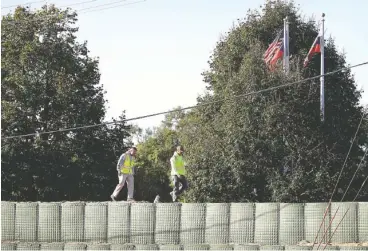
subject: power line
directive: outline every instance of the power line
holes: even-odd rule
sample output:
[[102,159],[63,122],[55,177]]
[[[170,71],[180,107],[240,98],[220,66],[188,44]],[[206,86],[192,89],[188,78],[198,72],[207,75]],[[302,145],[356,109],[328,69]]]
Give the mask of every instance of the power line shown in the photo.
[[[338,178],[336,182],[331,196],[327,207],[324,214],[323,218],[318,231],[316,235],[315,239],[313,243],[313,247],[311,248],[314,248],[315,243],[318,237],[320,230],[321,232],[322,225],[325,221],[327,214],[327,212],[331,205],[333,196],[335,193],[345,167],[349,156],[353,145],[355,141],[356,137],[358,133],[363,120],[365,114],[363,113],[353,139],[351,143],[347,154],[339,174]],[[317,248],[318,250],[321,245],[323,240],[324,239],[331,224],[339,209],[339,207],[338,206],[334,215],[331,219],[329,225],[327,229],[324,233],[318,246]],[[350,183],[348,187],[349,189],[350,185]],[[360,168],[360,165],[357,167]],[[354,176],[353,179],[355,176],[354,174]]]
[[[78,14],[83,14],[91,12],[100,11],[113,8],[126,6],[131,5],[137,4],[140,3],[147,1],[148,0],[140,0],[142,1],[138,1],[124,4],[120,5],[110,6],[112,7],[101,8],[94,10],[86,11]],[[79,9],[78,11],[80,11]]]
[[[134,2],[128,2],[127,1],[129,0],[121,0],[110,3],[109,3],[93,6],[75,10],[71,11],[74,12],[78,14],[78,15],[85,14],[91,12],[95,12],[113,8],[118,8],[130,5],[146,2],[147,0],[136,1]],[[31,19],[33,20],[31,21],[41,21],[48,20],[48,18],[51,18],[55,16],[55,14],[47,14],[47,15],[40,17]],[[79,5],[85,3],[93,2],[98,0],[88,0],[90,1],[86,1],[78,3],[70,4],[71,5],[57,6],[55,5],[56,8],[65,8],[71,6]],[[22,21],[24,21],[21,19],[17,19],[19,20],[7,20],[7,22],[11,23],[18,24]],[[105,8],[100,8],[106,6],[113,4],[120,3],[122,2],[126,2],[125,4],[116,5]],[[97,8],[98,9],[93,9],[93,8]],[[27,20],[26,17],[24,20]],[[20,5],[16,5],[14,6],[18,6]],[[82,11],[84,12],[80,12],[82,13],[79,12]],[[63,11],[65,10],[60,10]],[[88,10],[86,11],[83,10]]]
[[99,0],[90,0],[88,1],[78,2],[76,3],[67,5],[61,6],[58,8],[63,8],[73,6],[79,5],[87,3],[95,2]]
[[[324,251],[327,245],[331,240],[333,236],[336,232],[341,223],[347,214],[351,207],[351,205],[350,205],[339,222],[331,235],[329,239],[326,243],[326,244],[323,249]],[[363,182],[360,188],[357,193],[352,202],[356,202],[355,201],[358,197],[360,193],[368,179],[368,175]],[[363,157],[363,159],[365,158],[368,148],[367,148],[365,153]]]
[[[21,5],[23,4],[18,4],[16,5],[7,6],[0,8],[2,9],[6,9],[15,7],[19,6],[23,6]],[[29,2],[24,4],[23,5],[29,5],[31,4],[44,2],[47,0],[40,0],[42,1]]]
[[117,1],[109,3],[102,4],[94,6],[92,6],[76,10],[77,11],[79,11],[91,9],[95,8],[100,7],[106,6],[119,3],[127,1],[128,0],[121,0]]
[[[345,196],[357,173],[366,156],[368,151],[368,147],[367,147],[361,160],[351,180],[350,181],[348,186],[340,202],[342,202],[345,197]],[[329,225],[325,231],[323,236],[321,239],[325,238],[326,235],[330,228],[332,228],[332,224],[333,220],[336,216],[337,213],[340,207],[340,205],[339,205],[336,210],[333,216],[330,221]],[[336,227],[334,231],[326,243],[326,245],[330,242],[334,234],[344,218],[349,210],[350,210],[350,205],[340,221]],[[354,202],[357,198],[358,197],[361,190],[363,188],[368,176],[367,177],[363,182],[359,190],[354,198],[352,202]],[[322,243],[322,242],[320,242],[318,248],[317,248],[318,250]],[[323,250],[324,250],[326,246],[325,246]]]
[[[99,0],[87,0],[89,1],[84,1],[71,4],[60,6],[59,7],[59,8],[63,8],[73,6],[89,3],[95,2]],[[3,7],[1,8],[3,9],[7,8],[11,8],[21,6],[37,3],[41,3],[47,1],[45,0],[40,0],[42,1],[29,2],[29,3],[14,5]],[[77,11],[89,9],[98,7],[105,6],[122,2],[126,1],[128,0],[121,0],[114,2],[105,4],[97,5],[98,6],[93,6],[85,8],[78,10]]]
[[367,146],[364,154],[354,174],[348,185],[348,186],[340,202],[342,202],[342,201],[345,197],[356,175],[359,170],[362,163],[366,156],[368,151],[368,147]]
[[353,200],[354,201],[357,199],[360,193],[368,179],[368,175],[363,182],[360,188],[357,193],[357,194]]
[[50,134],[59,132],[63,132],[72,131],[96,127],[113,124],[118,124],[124,122],[143,119],[146,118],[158,116],[180,111],[183,111],[212,104],[234,100],[238,98],[249,96],[271,91],[290,86],[297,84],[303,83],[311,80],[320,78],[322,76],[327,76],[332,75],[338,72],[344,71],[348,69],[359,67],[368,64],[368,61],[350,66],[341,68],[324,74],[325,75],[319,75],[315,76],[289,83],[283,84],[277,86],[264,89],[243,94],[237,95],[231,98],[227,98],[204,103],[177,109],[161,112],[146,115],[125,119],[118,121],[113,121],[96,124],[75,127],[65,128],[62,129],[43,132],[18,135],[12,136],[8,136],[1,139],[10,139],[27,137],[40,135],[45,134]]

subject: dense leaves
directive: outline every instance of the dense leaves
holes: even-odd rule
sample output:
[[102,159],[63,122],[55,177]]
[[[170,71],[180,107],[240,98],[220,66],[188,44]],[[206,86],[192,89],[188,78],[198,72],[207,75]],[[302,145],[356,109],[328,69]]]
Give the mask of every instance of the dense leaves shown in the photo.
[[[320,123],[319,108],[319,85],[314,80],[284,88],[238,99],[234,102],[225,102],[198,109],[191,114],[198,119],[200,127],[195,129],[190,123],[186,126],[202,132],[194,135],[183,134],[191,148],[196,148],[195,152],[191,153],[190,160],[199,166],[192,172],[193,186],[198,185],[201,189],[192,189],[189,196],[194,201],[210,200],[215,201],[245,201],[249,200],[294,202],[317,201],[325,201],[329,199],[353,137],[364,112],[359,103],[360,95],[349,70],[326,77],[326,119],[324,123]],[[302,61],[317,34],[313,21],[305,22],[293,4],[280,1],[268,1],[261,11],[250,11],[246,19],[233,28],[218,44],[210,61],[210,69],[203,74],[208,88],[214,94],[205,96],[199,103],[205,102],[220,98],[231,98],[237,95],[283,84],[318,75],[320,56],[316,56],[307,69],[302,69]],[[282,26],[285,15],[290,21],[291,74],[287,76],[280,70],[270,75],[262,61],[262,54]],[[362,156],[363,145],[368,146],[367,131],[361,128],[354,143],[343,175],[339,187],[345,190]],[[345,58],[337,52],[333,40],[329,38],[326,42],[325,72],[329,72],[346,66]],[[352,199],[368,172],[367,168],[363,165],[345,199]],[[202,199],[204,189],[208,190],[207,197]],[[341,199],[341,191],[333,198]],[[204,133],[205,128],[213,128]],[[364,196],[367,200],[367,190]]]
[[86,43],[77,43],[75,33],[79,30],[73,26],[77,19],[76,14],[68,10],[62,11],[52,6],[45,6],[35,13],[25,8],[17,8],[14,14],[3,17],[2,24],[2,63],[1,67],[2,79],[1,91],[2,95],[2,137],[38,132],[40,136],[2,140],[2,200],[42,200],[46,201],[63,200],[106,200],[117,182],[115,167],[117,159],[122,152],[126,150],[129,139],[129,127],[122,123],[115,126],[104,126],[50,134],[41,133],[64,128],[102,123],[105,115],[103,86],[99,84],[100,76],[98,68],[98,60],[90,57]]
[[[2,141],[2,199],[33,200],[107,200],[117,181],[115,166],[119,155],[127,149],[132,133],[138,138],[138,166],[135,184],[135,199],[152,201],[158,193],[164,201],[169,201],[171,187],[169,159],[178,143],[184,145],[188,169],[189,189],[182,199],[188,202],[231,202],[264,201],[296,202],[327,201],[331,195],[348,152],[350,152],[333,200],[340,200],[360,162],[361,164],[344,200],[353,200],[368,174],[367,160],[362,160],[364,150],[368,147],[367,109],[358,104],[361,97],[350,70],[341,71],[325,77],[325,122],[320,121],[319,78],[297,84],[251,95],[241,95],[320,75],[320,54],[314,57],[306,69],[302,67],[303,60],[317,34],[317,23],[312,20],[304,20],[301,13],[292,2],[268,1],[260,10],[252,10],[220,39],[209,61],[209,69],[202,74],[208,91],[197,99],[199,106],[187,112],[175,112],[168,115],[159,127],[145,131],[122,123],[112,126],[104,126]],[[103,88],[99,83],[98,60],[89,57],[86,43],[77,43],[75,36],[76,13],[46,6],[35,13],[19,7],[13,15],[4,16],[2,27],[2,136],[39,132],[102,122],[105,115]],[[290,74],[286,75],[279,65],[275,72],[268,72],[261,56],[283,25],[283,20],[287,15],[290,23]],[[326,39],[325,44],[325,73],[346,67],[345,56],[338,53],[333,39]],[[363,187],[357,200],[368,200],[368,189]]]
[[[209,70],[203,73],[208,92],[197,99],[199,104],[210,104],[198,107],[185,115],[176,128],[180,142],[186,147],[186,156],[190,164],[189,178],[191,185],[186,197],[189,201],[206,202],[276,201],[291,202],[326,201],[330,198],[361,118],[366,111],[359,105],[360,93],[349,70],[325,77],[326,120],[323,124],[320,120],[319,79],[267,92],[236,98],[237,95],[252,92],[318,75],[320,67],[320,54],[314,57],[308,68],[303,68],[302,63],[317,34],[316,22],[303,20],[299,11],[293,4],[280,1],[268,1],[260,10],[249,11],[246,18],[238,22],[218,43],[209,61]],[[287,77],[279,67],[276,72],[270,73],[262,61],[262,55],[283,25],[283,20],[287,15],[290,23],[291,72]],[[354,142],[336,193],[334,199],[340,200],[363,155],[363,150],[368,144],[366,121],[364,120]],[[325,71],[329,72],[346,66],[345,57],[338,53],[333,40],[328,38],[325,43]],[[356,194],[368,172],[366,161],[361,166],[344,200],[352,200]],[[368,200],[368,189],[363,188],[359,200]],[[211,102],[225,98],[224,102]]]

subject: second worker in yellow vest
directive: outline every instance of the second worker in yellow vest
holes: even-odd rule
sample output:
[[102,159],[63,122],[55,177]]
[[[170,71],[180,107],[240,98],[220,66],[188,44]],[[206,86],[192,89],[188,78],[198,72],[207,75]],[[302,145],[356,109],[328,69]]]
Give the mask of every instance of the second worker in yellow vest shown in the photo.
[[170,194],[172,197],[173,202],[177,202],[177,197],[185,191],[188,187],[186,176],[186,172],[185,163],[183,157],[184,149],[182,146],[178,146],[174,154],[170,159],[171,167],[171,174],[174,186],[173,190]]

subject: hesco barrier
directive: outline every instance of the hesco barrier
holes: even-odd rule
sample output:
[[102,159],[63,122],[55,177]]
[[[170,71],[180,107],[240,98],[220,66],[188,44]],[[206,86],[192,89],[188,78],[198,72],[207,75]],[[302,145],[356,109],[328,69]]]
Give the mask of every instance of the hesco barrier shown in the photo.
[[38,240],[42,242],[61,242],[61,203],[39,203],[38,208],[39,206],[38,223]]
[[130,204],[122,202],[109,202],[108,207],[108,214],[107,219],[108,217],[108,241],[106,242],[113,243],[130,243]]
[[[270,248],[274,250],[287,249],[303,241],[313,242],[324,215],[327,203],[215,203],[157,203],[93,202],[54,202],[50,203],[40,202],[10,202],[2,201],[1,210],[2,249],[12,250],[16,249],[40,250],[55,249],[86,250],[106,250],[113,249],[128,250],[132,248],[151,250],[163,249],[230,250],[245,250]],[[325,240],[331,239],[332,243],[359,242],[368,242],[368,202],[348,202],[346,203],[333,203],[327,213],[326,224],[322,226],[322,232],[326,232]],[[363,247],[349,247],[348,250],[368,250]],[[333,217],[332,228],[327,231],[329,222]],[[338,225],[338,229],[332,237],[332,233]],[[307,250],[309,247],[300,247],[300,250]],[[318,241],[322,237],[320,233]]]
[[279,223],[280,221],[279,216],[280,212],[279,207],[279,203],[256,203],[255,220],[255,242],[264,245],[277,245],[279,241],[278,239],[279,233]]
[[167,203],[160,203],[156,205],[156,221],[155,219],[156,224],[155,231],[155,244],[180,244],[180,221],[181,209],[180,204],[174,203],[171,204]]
[[[1,245],[1,250],[255,250],[265,251],[282,250],[316,250],[317,248],[312,249],[312,246],[278,245],[232,244],[190,244],[182,245],[180,244],[176,245],[170,244],[166,245],[150,244],[119,244],[97,243],[37,243],[31,242],[11,243],[3,242]],[[368,246],[346,246],[328,245],[324,250],[348,251],[359,250],[368,251]],[[323,250],[325,245],[322,245],[319,250]]]
[[99,242],[107,242],[107,232],[108,228],[107,221],[107,203],[101,203],[98,202],[94,203],[87,203],[85,207],[84,233],[84,240],[88,242],[96,241]]
[[[84,234],[85,202],[68,202],[62,203],[61,210],[61,238],[62,242],[70,242],[74,241],[76,242],[84,240]],[[100,215],[96,215],[96,217],[101,217]],[[17,209],[16,212],[17,215]]]
[[219,244],[224,243],[229,243],[229,234],[230,212],[230,204],[222,203],[209,203],[206,207],[206,212],[205,239],[205,243]]
[[[331,234],[335,232],[333,236],[330,237],[332,242],[337,243],[349,243],[358,242],[357,224],[358,226],[357,214],[358,208],[355,203],[334,203],[331,207],[331,217],[335,217],[331,225]],[[338,226],[339,221],[342,223]],[[335,231],[336,228],[336,233]]]
[[358,204],[358,216],[357,214],[358,222],[358,238],[360,242],[368,242],[368,203],[364,202],[362,202]]
[[289,244],[298,243],[298,240],[304,239],[304,221],[305,223],[304,214],[304,204],[296,204],[282,203],[280,204],[279,227],[279,242],[281,245],[285,244]]
[[131,205],[131,215],[130,220],[131,232],[130,230],[131,238],[131,242],[137,244],[154,244],[155,222],[155,204],[145,203],[135,203]]
[[318,237],[321,238],[325,235],[323,239],[324,242],[328,241],[330,237],[330,228],[328,228],[329,223],[331,218],[330,215],[330,210],[327,211],[324,223],[323,223],[321,227],[321,223],[324,217],[328,203],[307,203],[304,207],[304,222],[305,236],[306,240],[313,242],[317,233],[319,229],[321,229],[320,233],[321,233],[322,232],[326,234],[321,234]]
[[254,215],[255,213],[255,209],[254,204],[250,203],[234,203],[230,205],[230,234],[229,239],[230,237],[230,243],[254,243],[254,231],[255,219]]
[[196,244],[205,243],[206,214],[206,204],[199,203],[197,204],[186,203],[181,205],[181,219],[180,242],[183,244]]

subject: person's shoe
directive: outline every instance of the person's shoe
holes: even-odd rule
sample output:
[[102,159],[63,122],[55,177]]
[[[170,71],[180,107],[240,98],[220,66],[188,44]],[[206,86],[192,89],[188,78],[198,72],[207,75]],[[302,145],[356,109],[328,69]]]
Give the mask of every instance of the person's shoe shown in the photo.
[[174,192],[170,192],[171,198],[172,196],[172,201],[175,202],[177,201],[177,197]]
[[128,198],[127,201],[128,202],[137,202],[132,198]]
[[154,203],[159,203],[160,201],[160,197],[158,194],[155,198]]
[[110,196],[113,201],[116,201],[115,197],[113,196],[115,195],[112,195]]

